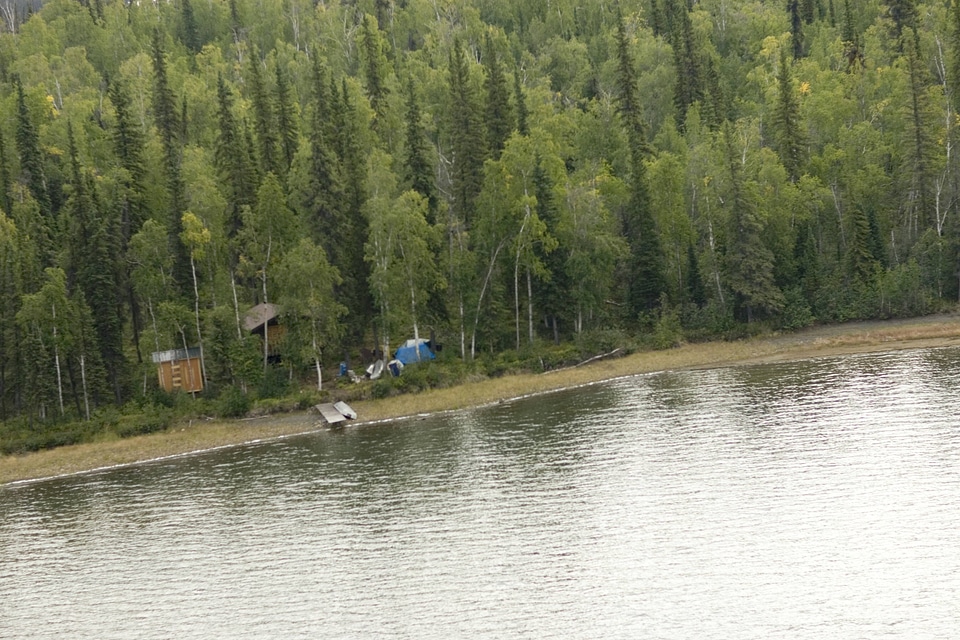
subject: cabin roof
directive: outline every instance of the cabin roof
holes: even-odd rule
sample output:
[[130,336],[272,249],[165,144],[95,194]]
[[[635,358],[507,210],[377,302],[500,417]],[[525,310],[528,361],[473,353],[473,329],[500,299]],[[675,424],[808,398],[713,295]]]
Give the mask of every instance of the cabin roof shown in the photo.
[[243,326],[246,331],[250,332],[258,329],[276,318],[279,313],[279,309],[276,305],[269,303],[261,303],[248,310],[243,319]]
[[200,358],[200,351],[199,347],[193,347],[188,349],[175,349],[166,351],[154,352],[150,355],[153,363],[158,363],[182,360],[186,360],[190,358]]

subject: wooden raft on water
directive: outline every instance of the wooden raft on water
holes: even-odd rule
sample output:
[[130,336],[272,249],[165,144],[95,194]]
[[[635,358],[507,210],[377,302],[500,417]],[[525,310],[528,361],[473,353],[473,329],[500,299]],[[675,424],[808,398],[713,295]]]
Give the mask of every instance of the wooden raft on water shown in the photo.
[[335,403],[324,403],[315,405],[314,409],[320,414],[321,422],[331,427],[343,425],[341,424],[348,420],[356,419],[357,415],[355,411],[348,405],[344,402],[340,401]]

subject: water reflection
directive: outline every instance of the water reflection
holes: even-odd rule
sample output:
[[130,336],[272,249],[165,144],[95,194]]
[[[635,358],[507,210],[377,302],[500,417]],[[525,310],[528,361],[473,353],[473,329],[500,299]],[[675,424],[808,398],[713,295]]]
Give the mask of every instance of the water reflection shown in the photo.
[[644,376],[442,416],[300,437],[0,491],[0,638],[410,637],[847,638],[876,636],[949,638],[960,621],[960,440],[953,400],[960,371],[960,351],[951,348]]

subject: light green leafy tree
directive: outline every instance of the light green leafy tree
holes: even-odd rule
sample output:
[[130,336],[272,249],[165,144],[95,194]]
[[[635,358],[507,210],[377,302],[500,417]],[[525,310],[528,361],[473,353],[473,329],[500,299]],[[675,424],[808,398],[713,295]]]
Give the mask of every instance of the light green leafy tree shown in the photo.
[[286,342],[295,348],[288,350],[289,356],[299,362],[312,362],[316,370],[318,390],[322,390],[322,360],[324,347],[336,343],[341,333],[339,320],[346,312],[346,308],[335,300],[334,288],[342,282],[336,268],[331,266],[323,249],[307,238],[302,238],[299,243],[286,253],[278,267],[277,280],[279,293],[278,298],[287,331]]

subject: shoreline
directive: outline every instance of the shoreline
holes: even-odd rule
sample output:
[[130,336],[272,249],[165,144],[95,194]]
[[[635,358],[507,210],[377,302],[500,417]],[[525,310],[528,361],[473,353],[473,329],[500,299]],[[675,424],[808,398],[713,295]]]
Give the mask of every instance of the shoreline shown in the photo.
[[[673,370],[687,370],[793,361],[864,353],[926,348],[960,347],[960,313],[953,313],[910,319],[851,323],[810,328],[794,333],[765,335],[740,341],[685,344],[670,350],[642,352],[614,359],[603,359],[583,365],[536,374],[519,374],[464,383],[453,387],[382,399],[359,401],[352,405],[360,417],[350,428],[411,419],[419,416],[467,409],[624,377]],[[21,455],[0,457],[0,487],[18,486],[64,476],[93,472],[301,435],[322,429],[312,412],[301,412],[228,421],[191,421],[157,433],[123,439],[73,445]]]

